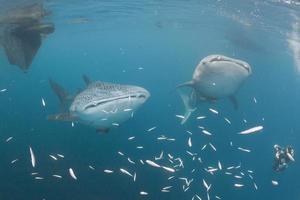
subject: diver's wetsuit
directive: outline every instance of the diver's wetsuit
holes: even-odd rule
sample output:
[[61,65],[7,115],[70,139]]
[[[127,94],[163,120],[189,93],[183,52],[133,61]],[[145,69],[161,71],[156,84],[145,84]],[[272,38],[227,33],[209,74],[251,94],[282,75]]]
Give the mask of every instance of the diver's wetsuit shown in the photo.
[[289,146],[284,149],[277,145],[274,146],[276,152],[274,160],[273,170],[274,168],[274,170],[279,172],[285,170],[288,166],[288,164],[291,160],[288,155],[289,153],[292,156],[294,156],[294,151],[291,146]]

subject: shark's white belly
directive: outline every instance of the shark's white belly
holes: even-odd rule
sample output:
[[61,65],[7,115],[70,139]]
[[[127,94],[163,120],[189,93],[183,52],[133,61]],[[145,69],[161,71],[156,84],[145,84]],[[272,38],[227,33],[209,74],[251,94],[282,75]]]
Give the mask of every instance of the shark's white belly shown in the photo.
[[244,80],[239,77],[230,77],[220,76],[222,77],[216,76],[209,76],[211,77],[206,77],[202,80],[196,83],[196,89],[202,96],[212,98],[220,98],[233,95],[240,87],[243,81]]
[[197,76],[194,75],[195,88],[198,92],[198,93],[204,97],[215,99],[226,97],[233,95],[234,95],[241,86],[248,76],[244,71],[235,68],[231,69],[229,65],[225,68],[219,67],[212,68],[214,67],[209,68],[209,70],[203,71]]

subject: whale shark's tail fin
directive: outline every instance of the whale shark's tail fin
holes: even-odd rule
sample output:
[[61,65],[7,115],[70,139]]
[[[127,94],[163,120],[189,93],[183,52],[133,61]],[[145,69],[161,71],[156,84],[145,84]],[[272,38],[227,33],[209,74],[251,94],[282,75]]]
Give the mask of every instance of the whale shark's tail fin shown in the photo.
[[[185,112],[183,120],[182,119],[181,124],[183,124],[188,120],[192,113],[192,112],[196,110],[196,106],[195,108],[196,102],[196,94],[194,89],[192,89],[192,91],[189,95],[179,91],[179,94],[183,102],[185,110]],[[193,87],[193,83],[191,82],[192,81],[188,82],[181,84],[176,87],[177,89],[183,87]]]
[[72,98],[63,87],[51,79],[49,79],[49,83],[51,87],[54,92],[58,97],[62,107],[61,109],[64,110],[66,110],[68,106],[68,105],[72,99]]

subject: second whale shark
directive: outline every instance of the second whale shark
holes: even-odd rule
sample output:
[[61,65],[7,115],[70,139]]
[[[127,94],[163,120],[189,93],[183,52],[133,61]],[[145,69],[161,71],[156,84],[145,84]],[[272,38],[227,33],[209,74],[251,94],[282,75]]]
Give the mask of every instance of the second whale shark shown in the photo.
[[150,96],[150,93],[145,89],[138,86],[117,84],[99,81],[91,81],[88,77],[84,76],[83,78],[88,87],[76,95],[72,96],[68,95],[66,91],[57,83],[50,79],[49,82],[52,89],[56,93],[65,109],[64,112],[48,116],[48,120],[71,121],[76,121],[96,128],[97,132],[108,132],[110,128],[115,125],[117,126],[132,117],[134,112],[142,105],[145,103]]
[[185,123],[198,104],[202,101],[215,101],[222,98],[229,97],[236,109],[238,105],[237,101],[234,95],[238,90],[246,79],[252,74],[251,66],[247,62],[222,55],[209,55],[201,60],[195,69],[193,76],[191,81],[186,82],[177,86],[177,88],[186,87],[190,87],[193,91],[188,95],[180,93],[182,99],[185,107],[185,115],[181,123]]

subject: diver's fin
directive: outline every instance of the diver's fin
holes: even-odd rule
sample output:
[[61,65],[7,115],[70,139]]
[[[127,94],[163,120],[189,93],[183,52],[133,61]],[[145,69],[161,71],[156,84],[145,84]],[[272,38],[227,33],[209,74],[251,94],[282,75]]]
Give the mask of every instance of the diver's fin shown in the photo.
[[184,104],[185,110],[185,112],[183,120],[182,119],[181,124],[184,124],[189,118],[193,111],[197,110],[196,109],[194,106],[194,109],[191,105],[191,103],[195,104],[196,99],[195,97],[195,93],[193,89],[191,96],[190,97],[187,95],[181,92],[179,92],[181,98]]
[[109,128],[97,128],[96,131],[97,133],[102,134],[108,133],[110,130]]
[[61,86],[57,83],[51,79],[49,79],[49,83],[52,89],[58,97],[62,105],[65,105],[68,99],[68,94],[62,86]]
[[74,121],[76,118],[75,117],[70,115],[70,113],[60,113],[56,114],[50,115],[47,116],[47,120],[56,121]]
[[84,74],[83,76],[82,74],[82,77],[84,81],[87,86],[92,82],[90,78]]
[[236,111],[239,107],[238,101],[237,101],[236,97],[232,95],[232,96],[229,97],[229,98],[232,103],[234,107],[235,110],[236,108]]
[[194,85],[193,81],[190,81],[183,83],[176,86],[177,89],[183,87],[193,87]]

